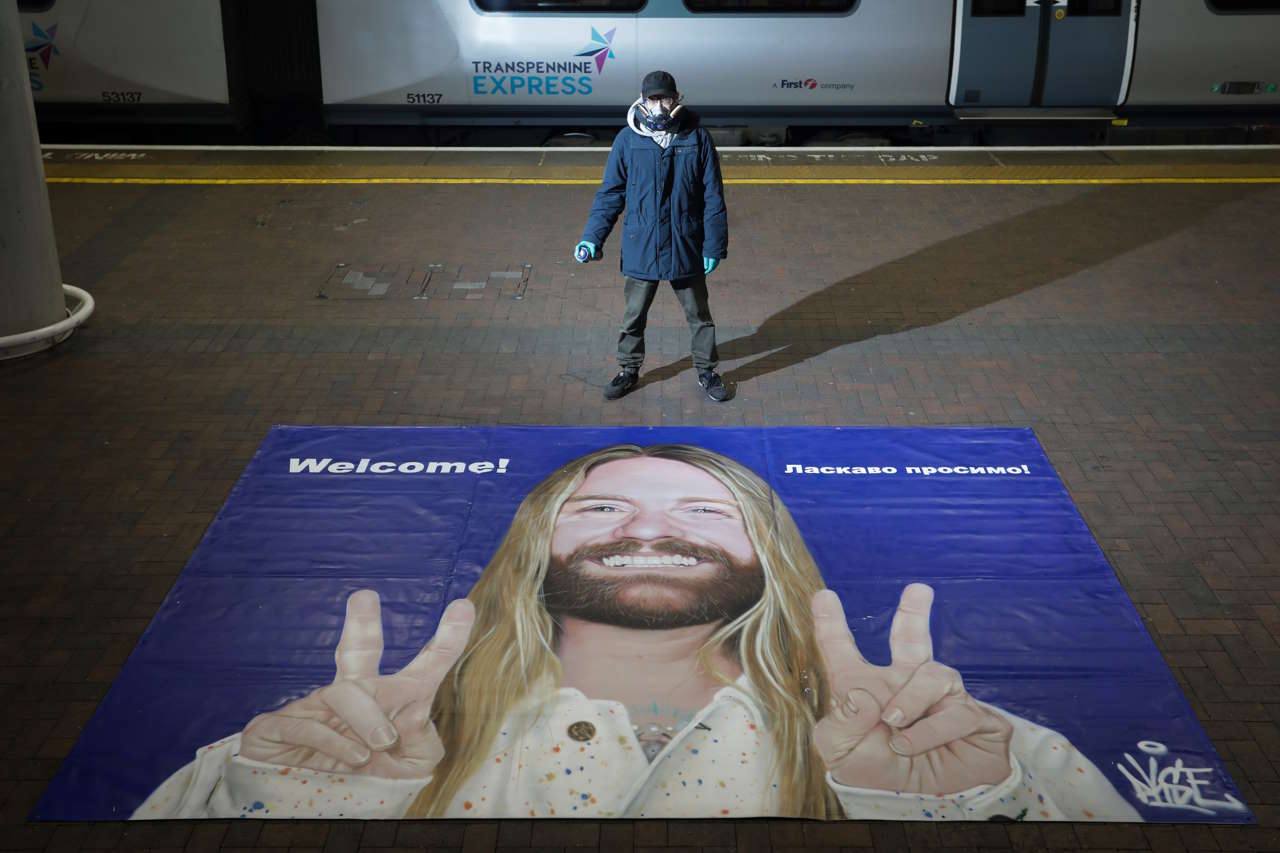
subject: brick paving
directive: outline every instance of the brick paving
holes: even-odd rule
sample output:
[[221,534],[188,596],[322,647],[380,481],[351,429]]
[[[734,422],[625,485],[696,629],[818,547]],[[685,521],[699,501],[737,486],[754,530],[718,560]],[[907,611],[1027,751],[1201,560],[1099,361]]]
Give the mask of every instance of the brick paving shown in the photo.
[[[569,257],[593,195],[590,187],[484,186],[55,186],[50,191],[65,280],[92,291],[99,306],[90,324],[53,352],[0,366],[0,630],[5,654],[0,663],[0,848],[57,851],[106,849],[340,851],[723,850],[1280,850],[1280,431],[1279,186],[729,187],[730,258],[710,279],[725,374],[737,397],[719,406],[700,396],[690,369],[684,320],[669,291],[656,300],[642,387],[619,403],[602,402],[621,307],[614,239],[604,262],[580,268]],[[45,824],[25,820],[271,424],[461,424],[981,424],[1033,427],[1255,814],[1258,826],[817,823],[800,821],[204,822]]]

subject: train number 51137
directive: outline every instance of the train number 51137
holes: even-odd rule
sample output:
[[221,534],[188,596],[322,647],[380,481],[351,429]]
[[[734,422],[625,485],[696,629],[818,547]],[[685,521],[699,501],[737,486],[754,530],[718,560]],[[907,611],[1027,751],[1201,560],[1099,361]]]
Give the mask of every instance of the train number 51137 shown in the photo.
[[142,92],[138,91],[103,91],[100,93],[102,102],[107,103],[139,103],[142,99]]
[[406,102],[409,104],[420,104],[433,105],[441,103],[442,99],[442,93],[434,92],[410,92],[406,94]]

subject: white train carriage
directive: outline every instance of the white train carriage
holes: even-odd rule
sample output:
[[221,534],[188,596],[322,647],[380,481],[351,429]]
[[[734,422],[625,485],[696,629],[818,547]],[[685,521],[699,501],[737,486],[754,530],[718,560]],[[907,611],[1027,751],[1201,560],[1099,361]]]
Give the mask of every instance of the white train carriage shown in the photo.
[[221,9],[219,0],[18,0],[30,83],[35,101],[44,104],[86,104],[132,107],[143,105],[227,105],[229,101]]
[[1280,107],[1280,3],[1275,0],[1151,0],[1140,8],[1138,0],[589,0],[580,3],[551,0],[385,0],[363,7],[345,0],[317,0],[324,103],[349,120],[372,114],[357,107],[411,108],[425,120],[488,121],[592,115],[631,102],[647,69],[669,69],[707,118],[835,122],[856,119],[893,122],[927,114],[1007,116],[1110,115],[1127,106],[1177,110]]
[[508,125],[618,124],[647,70],[669,69],[708,124],[900,125],[1073,118],[1140,117],[1157,123],[1191,117],[1204,126],[1245,120],[1275,124],[1280,112],[1280,0],[564,0],[44,0],[19,0],[33,92],[40,107],[93,105],[126,114],[145,104],[178,114],[194,105],[220,105],[248,122],[298,120],[310,109],[329,124]]

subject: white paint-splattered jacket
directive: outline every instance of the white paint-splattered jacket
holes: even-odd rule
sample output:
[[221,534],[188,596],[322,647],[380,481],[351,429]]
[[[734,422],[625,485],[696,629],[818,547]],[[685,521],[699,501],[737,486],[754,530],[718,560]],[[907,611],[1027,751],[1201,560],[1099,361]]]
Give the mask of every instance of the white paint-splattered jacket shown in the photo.
[[[777,791],[769,772],[775,754],[759,708],[741,684],[721,689],[651,764],[644,756],[622,703],[590,699],[571,687],[557,691],[542,714],[513,712],[483,764],[453,800],[447,816],[473,818],[574,817],[685,818],[778,816]],[[279,818],[400,818],[428,780],[391,780],[268,765],[240,757],[238,733],[199,750],[195,760],[168,778],[133,814],[133,819],[254,817]],[[940,797],[846,787],[827,777],[849,819],[986,820],[990,818],[1135,821],[1142,819],[1095,766],[1056,732],[994,708],[1014,725],[1010,776],[1001,783]]]

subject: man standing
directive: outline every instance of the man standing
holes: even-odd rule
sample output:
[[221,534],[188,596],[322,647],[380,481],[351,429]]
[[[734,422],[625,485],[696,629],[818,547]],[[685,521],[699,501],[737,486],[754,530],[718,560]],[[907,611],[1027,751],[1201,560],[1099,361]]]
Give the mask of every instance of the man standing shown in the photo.
[[575,258],[582,263],[601,257],[601,250],[621,211],[626,208],[620,265],[624,278],[625,310],[618,343],[619,371],[604,391],[605,400],[618,399],[636,386],[645,353],[644,334],[648,313],[661,280],[669,280],[684,311],[692,336],[692,355],[698,381],[710,399],[719,402],[728,398],[728,391],[716,370],[718,363],[714,324],[709,309],[706,277],[727,254],[727,220],[718,156],[710,135],[683,105],[672,74],[655,70],[643,77],[642,96],[628,108],[627,126],[616,137],[581,240],[575,248]]
[[931,587],[913,583],[904,590],[890,630],[891,665],[872,665],[858,652],[839,598],[829,590],[786,507],[765,481],[735,460],[689,445],[618,445],[572,460],[543,480],[525,497],[497,551],[468,596],[446,607],[434,639],[403,670],[381,674],[383,639],[378,595],[365,589],[350,596],[332,683],[251,720],[244,731],[198,750],[196,759],[164,782],[134,814],[134,818],[253,817],[792,817],[938,820],[1141,819],[1096,767],[1056,732],[974,699],[956,671],[932,659]]

